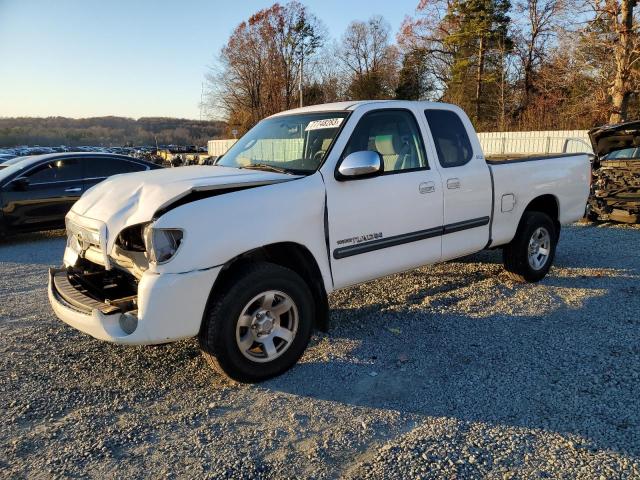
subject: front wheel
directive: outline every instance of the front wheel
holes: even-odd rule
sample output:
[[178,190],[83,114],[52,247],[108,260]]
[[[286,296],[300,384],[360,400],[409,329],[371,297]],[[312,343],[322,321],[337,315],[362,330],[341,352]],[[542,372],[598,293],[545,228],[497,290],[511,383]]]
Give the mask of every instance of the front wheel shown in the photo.
[[210,301],[199,336],[200,345],[206,360],[214,369],[239,382],[259,382],[278,375],[292,367],[302,355],[310,338],[314,318],[313,297],[304,280],[292,270],[270,263],[260,263],[243,267],[234,274],[232,280]]
[[554,223],[548,215],[540,212],[531,211],[524,213],[514,238],[511,243],[503,248],[503,260],[505,269],[513,280],[521,282],[537,282],[546,276],[553,262],[558,237]]

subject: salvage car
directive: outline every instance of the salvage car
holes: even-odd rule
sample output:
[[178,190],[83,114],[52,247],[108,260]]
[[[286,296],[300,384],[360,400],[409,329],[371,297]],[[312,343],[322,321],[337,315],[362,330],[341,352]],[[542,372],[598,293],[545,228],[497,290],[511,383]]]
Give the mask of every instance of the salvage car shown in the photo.
[[589,134],[594,152],[596,157],[593,168],[593,177],[592,194],[589,200],[589,206],[588,217],[593,220],[614,221],[628,223],[640,223],[640,122],[636,121],[615,125],[605,126],[590,130]]
[[197,335],[206,360],[219,371],[241,382],[256,382],[278,375],[293,366],[304,352],[314,328],[327,329],[329,292],[388,275],[468,255],[486,248],[502,248],[505,268],[514,280],[529,282],[541,281],[552,265],[562,224],[582,218],[589,192],[590,162],[586,154],[575,154],[487,161],[468,117],[456,106],[438,103],[399,101],[362,101],[319,105],[278,113],[258,123],[213,165],[146,172],[111,178],[85,193],[66,217],[68,238],[62,268],[50,269],[48,293],[53,310],[62,321],[96,338],[122,344],[160,344]]
[[111,175],[155,169],[159,166],[127,156],[98,153],[57,153],[51,154],[17,157],[5,163],[5,168],[0,169],[0,236],[7,234],[63,228],[65,216],[73,204],[84,192]]

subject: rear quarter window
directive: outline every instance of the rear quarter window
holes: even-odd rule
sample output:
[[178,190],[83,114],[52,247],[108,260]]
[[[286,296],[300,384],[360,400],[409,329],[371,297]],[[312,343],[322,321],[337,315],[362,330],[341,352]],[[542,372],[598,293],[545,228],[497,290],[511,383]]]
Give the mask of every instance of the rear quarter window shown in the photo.
[[136,172],[141,171],[146,169],[146,166],[133,162],[121,159],[105,158],[93,158],[88,159],[87,172],[87,176],[90,177],[100,178],[118,174]]
[[473,155],[473,150],[466,129],[459,116],[455,112],[448,110],[434,109],[424,111],[432,135],[439,160],[441,166],[445,168],[455,167],[464,165],[470,161]]

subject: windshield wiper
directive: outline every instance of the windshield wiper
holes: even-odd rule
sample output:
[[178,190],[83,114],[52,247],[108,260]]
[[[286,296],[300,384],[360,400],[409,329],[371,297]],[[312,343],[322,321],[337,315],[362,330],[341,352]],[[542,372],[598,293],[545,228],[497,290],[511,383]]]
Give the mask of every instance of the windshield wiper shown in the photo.
[[292,171],[284,168],[271,165],[262,163],[258,163],[256,164],[251,164],[246,166],[238,167],[244,169],[252,169],[259,170],[270,171],[278,173],[290,174],[294,174]]

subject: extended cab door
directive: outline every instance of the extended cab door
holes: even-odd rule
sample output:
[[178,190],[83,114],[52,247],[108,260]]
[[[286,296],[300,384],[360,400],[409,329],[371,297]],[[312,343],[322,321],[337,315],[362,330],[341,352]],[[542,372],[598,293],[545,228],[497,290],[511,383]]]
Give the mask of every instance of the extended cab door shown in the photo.
[[[415,115],[422,112],[406,109],[377,109],[362,113],[354,112],[330,157],[338,159],[329,162],[322,171],[327,190],[328,242],[335,289],[441,260],[441,236],[443,217],[442,187],[439,173],[429,164],[434,160],[427,158],[421,132]],[[384,172],[371,178],[341,179],[336,173],[341,162],[348,154],[365,150],[378,151],[384,166]]]
[[465,114],[458,107],[443,107],[424,110],[424,114],[427,121],[434,147],[437,153],[443,185],[444,199],[444,225],[442,243],[442,260],[448,260],[476,252],[483,249],[488,243],[492,210],[493,193],[491,175],[475,133],[471,137],[468,132],[473,132],[473,127]]

